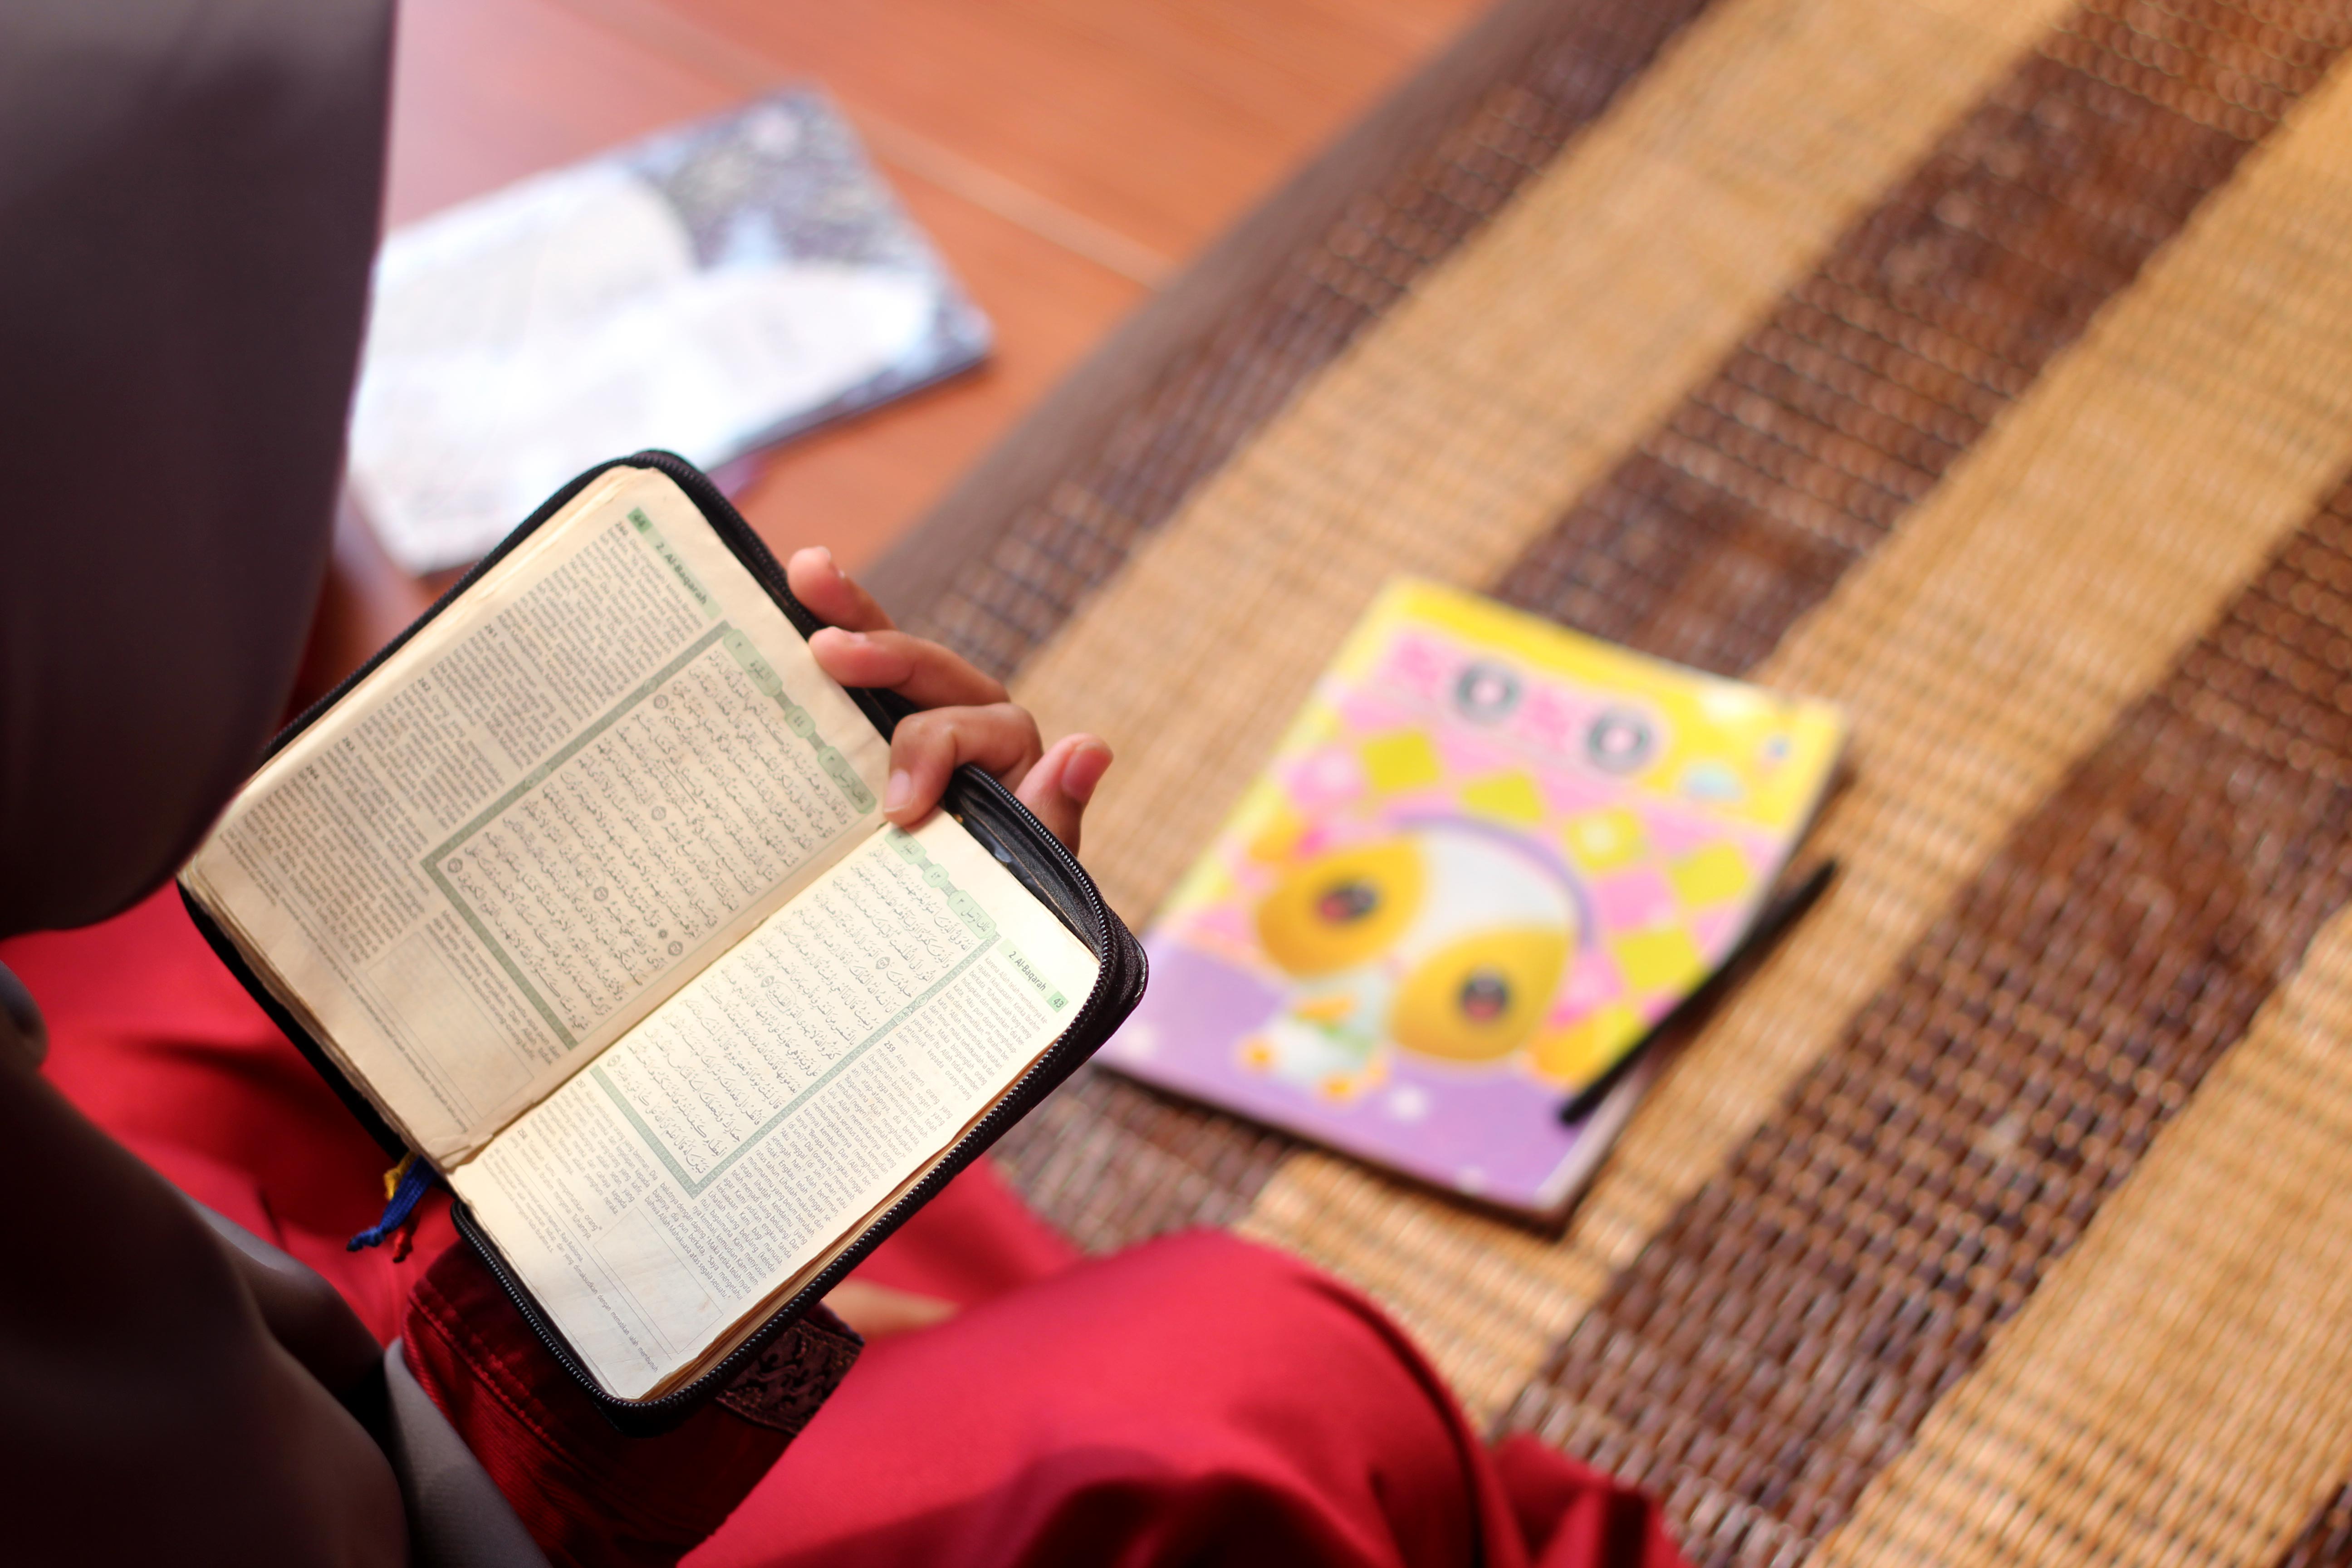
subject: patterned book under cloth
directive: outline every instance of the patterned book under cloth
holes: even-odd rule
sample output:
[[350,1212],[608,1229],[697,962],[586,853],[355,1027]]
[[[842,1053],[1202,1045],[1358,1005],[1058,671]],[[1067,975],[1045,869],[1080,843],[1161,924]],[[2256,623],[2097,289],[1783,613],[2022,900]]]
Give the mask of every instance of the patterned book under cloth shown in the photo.
[[667,447],[706,468],[971,366],[987,352],[990,329],[867,161],[847,124],[823,94],[803,88],[773,94],[728,114],[659,134],[606,156],[535,177],[394,233],[383,247],[352,425],[350,468],[358,497],[392,553],[415,572],[476,559],[553,488],[612,451]]

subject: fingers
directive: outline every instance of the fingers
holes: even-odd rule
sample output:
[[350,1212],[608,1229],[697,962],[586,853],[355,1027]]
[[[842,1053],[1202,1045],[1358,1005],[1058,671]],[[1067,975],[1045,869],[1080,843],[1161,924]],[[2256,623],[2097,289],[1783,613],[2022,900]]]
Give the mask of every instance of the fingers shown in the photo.
[[937,805],[956,766],[973,763],[1008,784],[1024,777],[1042,757],[1044,751],[1034,721],[1024,710],[1008,702],[985,706],[932,709],[900,720],[892,740],[890,774],[882,801],[886,816],[902,827],[912,827]]
[[1014,791],[1021,800],[1074,854],[1079,847],[1082,815],[1113,758],[1108,744],[1089,734],[1076,734],[1058,741],[1029,770]]
[[852,1278],[836,1286],[824,1299],[824,1305],[864,1339],[870,1340],[929,1326],[954,1317],[961,1310],[956,1303],[939,1298],[877,1285]]
[[912,827],[938,805],[957,765],[975,763],[1014,788],[1016,795],[1073,853],[1078,849],[1083,815],[1113,758],[1108,744],[1087,733],[1066,737],[1049,750],[1041,749],[1034,722],[1024,710],[1005,702],[983,708],[940,709],[915,714],[900,722],[893,741],[890,778],[884,797],[885,815],[901,826]]
[[1066,737],[1046,752],[1030,714],[1008,701],[1004,686],[938,644],[900,633],[872,596],[842,572],[827,549],[813,547],[795,552],[786,567],[793,595],[828,626],[810,638],[809,647],[823,670],[845,687],[890,689],[924,710],[901,721],[893,736],[890,775],[884,795],[885,816],[901,826],[912,827],[937,806],[957,765],[976,764],[1005,783],[1067,847],[1076,850],[1083,812],[1112,760],[1109,747],[1090,734]]
[[990,706],[1005,701],[1005,688],[943,647],[896,631],[889,618],[866,592],[840,570],[828,551],[815,546],[794,552],[786,570],[793,595],[829,626],[810,638],[810,647],[825,672],[845,686],[889,689],[921,707]]
[[831,626],[864,632],[892,629],[893,622],[874,599],[840,569],[827,548],[817,546],[796,551],[786,564],[787,581],[793,595],[819,618]]
[[893,630],[864,632],[825,628],[809,638],[809,647],[824,672],[846,687],[888,688],[921,707],[986,707],[1006,701],[1004,687],[940,645]]

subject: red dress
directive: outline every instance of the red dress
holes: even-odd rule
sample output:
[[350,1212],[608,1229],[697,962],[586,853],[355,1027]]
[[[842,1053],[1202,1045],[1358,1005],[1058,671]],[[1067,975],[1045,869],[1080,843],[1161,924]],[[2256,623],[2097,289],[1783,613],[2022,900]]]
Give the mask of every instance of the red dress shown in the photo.
[[412,1364],[557,1561],[710,1565],[1257,1562],[1304,1564],[1671,1565],[1680,1563],[1645,1500],[1523,1437],[1489,1450],[1412,1343],[1363,1297],[1292,1258],[1213,1231],[1176,1235],[1108,1258],[1084,1259],[1024,1210],[990,1166],[976,1166],[876,1253],[863,1277],[961,1304],[949,1321],[877,1341],[788,1450],[780,1436],[711,1411],[670,1438],[620,1439],[572,1391],[461,1248],[440,1202],[424,1213],[411,1256],[343,1248],[381,1206],[383,1156],[207,951],[168,890],[102,926],[16,940],[0,952],[43,1007],[52,1037],[47,1074],[84,1111],[192,1195],[320,1270],[383,1341],[404,1333]]

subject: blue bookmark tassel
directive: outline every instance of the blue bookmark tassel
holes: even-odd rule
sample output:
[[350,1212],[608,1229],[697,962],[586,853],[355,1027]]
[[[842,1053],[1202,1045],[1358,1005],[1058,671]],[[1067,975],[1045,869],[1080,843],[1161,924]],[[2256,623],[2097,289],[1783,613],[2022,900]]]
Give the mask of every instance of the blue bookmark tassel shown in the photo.
[[350,1237],[346,1250],[352,1252],[379,1246],[406,1225],[422,1198],[437,1180],[431,1167],[412,1152],[384,1175],[388,1203],[377,1224]]

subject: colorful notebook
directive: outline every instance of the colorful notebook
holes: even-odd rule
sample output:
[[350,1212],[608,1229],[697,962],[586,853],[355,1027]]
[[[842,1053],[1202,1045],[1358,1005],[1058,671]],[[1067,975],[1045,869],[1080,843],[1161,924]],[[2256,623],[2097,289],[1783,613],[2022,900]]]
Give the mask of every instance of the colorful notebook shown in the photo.
[[1279,1127],[1429,1183],[1515,1209],[1550,1212],[1573,1194],[1629,1110],[1639,1074],[1574,1127],[1559,1108],[1609,1070],[1731,953],[1816,811],[1842,749],[1845,725],[1836,710],[1631,654],[1465,592],[1402,580],[1386,588],[1348,639],[1271,761],[1147,934],[1155,984],[1101,1060],[1139,1079]]

